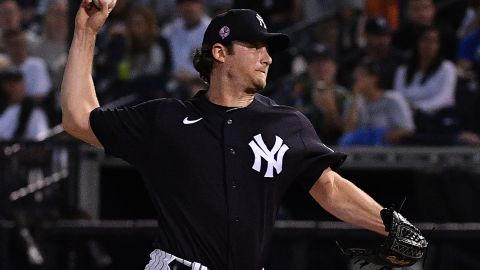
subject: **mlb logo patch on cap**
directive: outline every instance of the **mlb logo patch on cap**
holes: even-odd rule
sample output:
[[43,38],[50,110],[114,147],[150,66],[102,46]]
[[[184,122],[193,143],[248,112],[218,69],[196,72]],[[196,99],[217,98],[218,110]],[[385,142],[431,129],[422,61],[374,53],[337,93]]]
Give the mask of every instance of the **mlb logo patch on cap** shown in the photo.
[[224,26],[220,29],[219,34],[222,39],[222,40],[226,38],[230,33],[230,28],[228,26]]

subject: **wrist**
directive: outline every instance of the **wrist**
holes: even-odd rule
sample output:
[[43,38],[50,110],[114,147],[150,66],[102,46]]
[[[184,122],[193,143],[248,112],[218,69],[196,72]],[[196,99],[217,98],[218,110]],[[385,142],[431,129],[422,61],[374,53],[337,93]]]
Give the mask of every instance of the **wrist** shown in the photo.
[[73,38],[72,43],[76,43],[84,47],[89,44],[94,45],[96,41],[96,32],[90,29],[80,28],[76,28],[74,34]]
[[86,27],[75,27],[75,32],[73,32],[77,35],[87,37],[96,37],[96,36],[98,32],[90,28]]

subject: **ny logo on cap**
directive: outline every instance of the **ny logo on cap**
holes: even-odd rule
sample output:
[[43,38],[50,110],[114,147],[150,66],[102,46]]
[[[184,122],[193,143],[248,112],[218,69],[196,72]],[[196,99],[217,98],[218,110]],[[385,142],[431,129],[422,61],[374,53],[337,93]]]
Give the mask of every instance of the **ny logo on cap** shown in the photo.
[[256,17],[259,22],[260,26],[261,26],[265,29],[267,29],[267,27],[262,17],[258,14],[256,14]]

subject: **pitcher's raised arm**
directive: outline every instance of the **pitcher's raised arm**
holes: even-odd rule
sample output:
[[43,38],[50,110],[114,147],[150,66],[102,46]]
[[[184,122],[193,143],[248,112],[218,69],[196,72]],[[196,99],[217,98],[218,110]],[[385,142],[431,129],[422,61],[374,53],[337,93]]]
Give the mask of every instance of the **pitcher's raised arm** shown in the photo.
[[95,88],[92,77],[93,56],[95,47],[96,35],[105,22],[113,6],[108,7],[108,0],[100,0],[100,8],[95,7],[91,1],[84,0],[81,4],[76,16],[74,33],[62,82],[61,89],[62,124],[66,132],[77,138],[100,147],[101,145],[91,129],[89,122],[89,116],[91,111],[100,106],[95,93]]

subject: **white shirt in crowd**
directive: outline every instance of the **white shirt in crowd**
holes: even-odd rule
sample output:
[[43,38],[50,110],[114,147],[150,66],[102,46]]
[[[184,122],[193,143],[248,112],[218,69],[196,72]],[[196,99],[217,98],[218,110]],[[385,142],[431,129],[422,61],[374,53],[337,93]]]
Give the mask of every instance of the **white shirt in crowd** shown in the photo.
[[455,89],[457,80],[455,64],[448,60],[444,60],[435,73],[431,75],[429,79],[425,83],[421,84],[421,81],[424,75],[423,72],[416,71],[412,81],[408,86],[406,80],[407,70],[406,66],[399,67],[396,72],[394,82],[394,89],[402,94],[413,108],[418,109],[427,113],[435,113],[440,109],[453,106],[455,102]]
[[[48,132],[49,129],[47,116],[41,109],[35,108],[31,112],[23,137],[21,138],[28,140],[37,140]],[[11,140],[17,128],[19,119],[19,115],[21,111],[21,104],[15,104],[7,107],[0,115],[0,140]]]
[[415,126],[411,110],[403,96],[395,91],[389,90],[385,90],[384,94],[378,99],[374,101],[370,101],[361,95],[356,98],[348,98],[346,105],[346,110],[345,115],[349,114],[352,107],[352,102],[357,102],[358,108],[358,121],[357,128],[385,128],[389,130],[396,129],[401,129],[413,131],[415,130]]
[[47,95],[50,91],[52,86],[51,80],[46,63],[43,59],[36,57],[32,57],[30,56],[18,67],[22,72],[25,83],[26,91],[26,95],[29,97],[43,97]]
[[168,40],[172,57],[172,68],[173,74],[185,74],[193,76],[198,76],[198,72],[194,68],[192,64],[193,54],[196,49],[201,47],[204,33],[211,20],[211,18],[205,15],[201,19],[200,23],[195,27],[191,29],[184,28],[184,20],[180,18],[175,19],[172,23],[168,24],[163,31],[164,37]]

